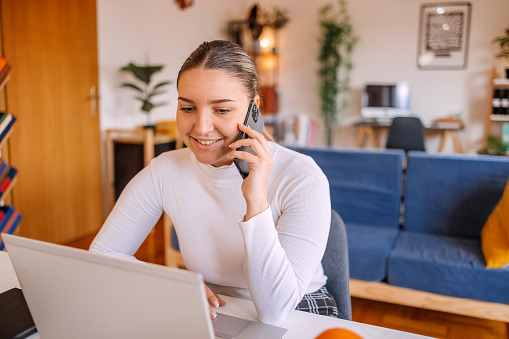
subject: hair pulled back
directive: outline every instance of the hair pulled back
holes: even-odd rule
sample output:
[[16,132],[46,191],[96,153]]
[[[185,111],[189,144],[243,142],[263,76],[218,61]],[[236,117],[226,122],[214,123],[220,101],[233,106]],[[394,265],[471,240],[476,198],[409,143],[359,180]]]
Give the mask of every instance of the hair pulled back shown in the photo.
[[238,45],[232,42],[223,40],[214,40],[207,42],[203,42],[197,49],[193,51],[183,64],[177,76],[177,89],[178,87],[180,78],[183,73],[190,70],[198,68],[217,70],[222,70],[237,79],[243,86],[247,96],[252,100],[258,93],[258,85],[256,68],[250,56]]

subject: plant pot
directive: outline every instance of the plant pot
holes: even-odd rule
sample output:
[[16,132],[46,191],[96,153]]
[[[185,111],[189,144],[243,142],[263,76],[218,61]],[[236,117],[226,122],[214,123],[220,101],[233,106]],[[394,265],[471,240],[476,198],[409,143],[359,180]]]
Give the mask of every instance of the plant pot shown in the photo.
[[145,129],[152,129],[155,134],[156,130],[156,125],[149,124],[151,125],[143,125],[142,127]]

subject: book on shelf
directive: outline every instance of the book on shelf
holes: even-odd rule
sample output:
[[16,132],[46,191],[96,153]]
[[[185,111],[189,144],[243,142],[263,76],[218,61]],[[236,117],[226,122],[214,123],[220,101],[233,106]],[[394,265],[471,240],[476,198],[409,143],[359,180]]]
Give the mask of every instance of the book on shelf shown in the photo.
[[7,61],[5,57],[0,57],[0,71],[7,65]]
[[502,137],[502,142],[509,144],[509,122],[504,122],[502,125],[502,132],[501,139]]
[[0,112],[0,126],[4,120],[9,114],[6,112]]
[[9,74],[11,68],[10,64],[6,64],[0,71],[0,83],[3,83]]
[[17,169],[13,167],[10,167],[6,175],[2,180],[0,183],[0,197],[5,193],[13,180],[17,173]]
[[[4,217],[0,220],[0,238],[2,233],[13,234],[16,230],[22,218],[22,215],[19,210],[11,206],[3,206],[0,208],[6,208]],[[0,250],[3,250],[4,244],[2,240],[0,239]]]
[[494,91],[492,101],[492,114],[500,114],[501,100],[501,89],[496,88]]
[[505,89],[501,91],[500,108],[500,114],[504,114],[505,115],[509,114],[509,89]]
[[16,117],[8,113],[0,113],[0,115],[4,114],[8,114],[7,115],[0,123],[0,142],[3,140],[12,127],[13,125],[16,121]]
[[1,159],[0,160],[0,178],[1,176],[1,175],[8,166],[7,162],[5,160]]
[[9,172],[10,168],[11,168],[10,165],[6,164],[6,166],[2,168],[1,172],[0,173],[0,185],[6,177]]
[[12,206],[0,206],[0,210],[3,214],[3,216],[0,220],[0,233],[4,233],[8,230],[6,226],[13,215],[16,209]]

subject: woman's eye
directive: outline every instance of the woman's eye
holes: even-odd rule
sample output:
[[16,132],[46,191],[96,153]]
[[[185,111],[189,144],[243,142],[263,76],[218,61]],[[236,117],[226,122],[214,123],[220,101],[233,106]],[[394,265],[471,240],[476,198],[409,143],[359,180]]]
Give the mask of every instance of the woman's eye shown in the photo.
[[182,107],[179,109],[185,113],[191,113],[193,110],[193,108],[191,107]]
[[221,114],[226,114],[231,112],[231,110],[229,109],[217,109],[217,111]]

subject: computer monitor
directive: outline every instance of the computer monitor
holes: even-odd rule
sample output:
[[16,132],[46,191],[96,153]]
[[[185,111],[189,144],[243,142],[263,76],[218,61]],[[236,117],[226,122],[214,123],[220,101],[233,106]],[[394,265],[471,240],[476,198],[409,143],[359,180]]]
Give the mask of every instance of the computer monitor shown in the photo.
[[406,116],[410,115],[410,85],[406,82],[396,82],[398,83],[386,84],[366,84],[362,97],[362,102],[361,115],[365,118],[392,118],[398,116]]

